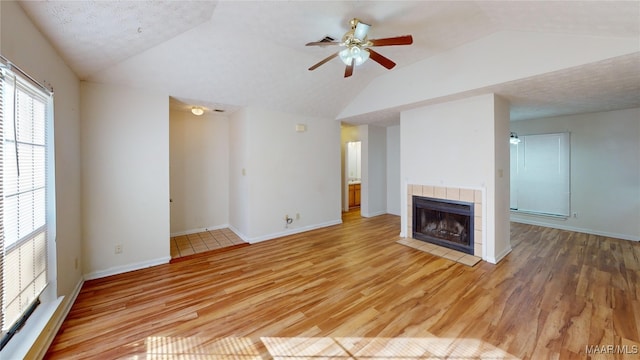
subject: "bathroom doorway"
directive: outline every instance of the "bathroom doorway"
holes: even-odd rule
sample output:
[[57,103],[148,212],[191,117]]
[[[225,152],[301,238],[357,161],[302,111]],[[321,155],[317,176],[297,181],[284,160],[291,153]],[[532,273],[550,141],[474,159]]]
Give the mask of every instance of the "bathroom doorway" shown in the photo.
[[345,154],[346,193],[348,198],[347,205],[347,210],[354,210],[360,208],[361,188],[361,141],[351,141],[346,143]]

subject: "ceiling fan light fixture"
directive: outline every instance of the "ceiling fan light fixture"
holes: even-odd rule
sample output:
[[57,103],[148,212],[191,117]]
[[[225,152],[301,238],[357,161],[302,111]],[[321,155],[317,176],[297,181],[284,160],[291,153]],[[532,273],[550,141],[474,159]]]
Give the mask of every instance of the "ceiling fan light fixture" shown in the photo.
[[361,41],[365,41],[370,25],[359,21],[358,19],[357,22],[356,26],[354,30],[353,36]]
[[518,136],[517,133],[513,132],[511,132],[510,135],[510,143],[513,144],[517,144],[521,141]]
[[191,108],[192,115],[193,114],[197,116],[200,116],[204,114],[204,109],[201,107],[195,107],[195,106]]
[[358,66],[364,63],[369,57],[370,53],[365,49],[363,49],[358,46],[352,46],[346,48],[339,52],[339,56],[342,61],[348,66],[352,64],[352,60],[356,59],[355,60],[355,65]]
[[376,47],[402,45],[411,45],[413,41],[412,35],[406,35],[386,38],[368,39],[368,32],[371,25],[361,22],[356,17],[350,20],[351,29],[344,34],[341,42],[330,40],[324,40],[307,43],[306,46],[339,46],[344,48],[337,51],[307,69],[311,71],[330,61],[338,56],[346,66],[344,74],[345,79],[352,76],[355,66],[361,65],[370,58],[377,63],[389,70],[395,67],[396,63],[371,48]]

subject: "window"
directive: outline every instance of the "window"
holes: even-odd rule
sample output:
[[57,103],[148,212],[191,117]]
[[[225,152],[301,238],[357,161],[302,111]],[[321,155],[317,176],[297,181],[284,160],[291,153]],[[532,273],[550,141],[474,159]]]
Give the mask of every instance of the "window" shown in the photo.
[[511,209],[521,212],[558,217],[569,217],[570,211],[570,133],[553,133],[547,134],[520,136],[520,143],[511,145]]
[[25,319],[39,302],[39,296],[48,284],[48,269],[47,172],[47,129],[52,106],[52,94],[32,82],[29,77],[7,62],[3,61],[0,76],[0,257],[0,305],[1,310],[0,319],[2,334],[0,348],[4,346]]

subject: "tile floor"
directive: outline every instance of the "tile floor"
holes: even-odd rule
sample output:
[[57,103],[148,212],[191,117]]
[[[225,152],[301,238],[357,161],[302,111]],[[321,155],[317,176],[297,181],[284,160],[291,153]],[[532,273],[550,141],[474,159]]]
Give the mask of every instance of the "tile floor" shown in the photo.
[[237,236],[234,232],[227,228],[212,230],[193,234],[171,237],[170,243],[171,255],[172,258],[177,258],[217,249],[245,243],[241,238]]
[[432,244],[411,238],[403,238],[397,241],[397,243],[422,251],[457,262],[469,266],[473,266],[482,259],[479,257],[467,254],[454,250]]

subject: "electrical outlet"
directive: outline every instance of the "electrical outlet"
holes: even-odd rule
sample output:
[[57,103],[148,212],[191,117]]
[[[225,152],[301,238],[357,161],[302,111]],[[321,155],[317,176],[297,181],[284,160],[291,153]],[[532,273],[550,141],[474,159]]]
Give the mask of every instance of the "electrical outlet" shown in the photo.
[[116,245],[115,246],[115,254],[121,254],[123,252],[123,248],[122,244],[118,244]]
[[298,213],[296,213],[296,218],[294,219],[299,220],[300,218],[300,214]]

